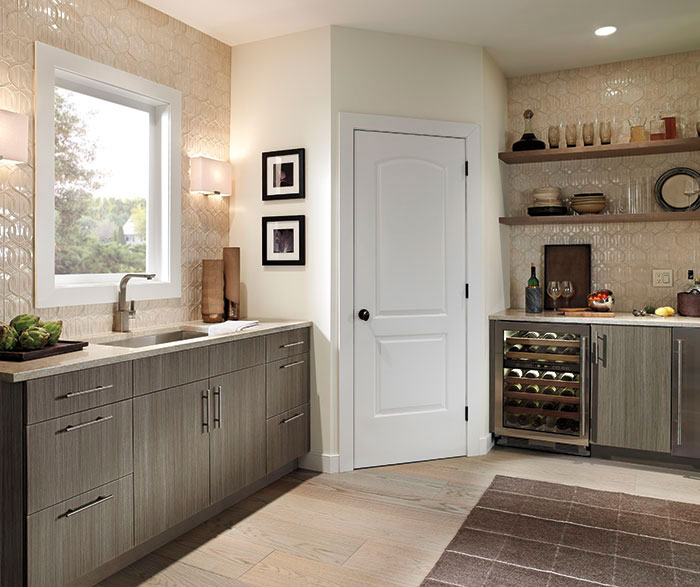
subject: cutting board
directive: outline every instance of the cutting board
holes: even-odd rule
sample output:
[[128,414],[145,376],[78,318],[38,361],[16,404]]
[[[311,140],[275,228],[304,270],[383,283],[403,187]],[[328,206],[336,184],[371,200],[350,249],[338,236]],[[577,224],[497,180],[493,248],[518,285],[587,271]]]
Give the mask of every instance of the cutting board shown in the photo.
[[545,245],[544,250],[544,284],[543,282],[545,308],[550,310],[554,308],[553,300],[546,294],[547,283],[551,281],[560,281],[567,280],[572,282],[574,286],[574,294],[569,303],[565,303],[564,298],[559,298],[557,305],[561,307],[565,305],[572,308],[583,307],[587,310],[587,298],[591,290],[591,244],[580,244],[578,245]]
[[615,312],[602,312],[590,310],[582,309],[574,308],[576,309],[567,309],[562,313],[567,317],[584,317],[607,318],[615,318]]

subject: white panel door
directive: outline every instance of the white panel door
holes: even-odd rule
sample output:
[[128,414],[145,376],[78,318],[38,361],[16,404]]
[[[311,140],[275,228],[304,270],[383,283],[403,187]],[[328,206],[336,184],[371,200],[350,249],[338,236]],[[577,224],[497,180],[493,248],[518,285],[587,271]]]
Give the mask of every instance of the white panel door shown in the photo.
[[466,396],[466,224],[465,139],[368,131],[355,131],[355,209],[354,292],[355,312],[354,345],[354,464],[356,468],[464,455],[466,454],[465,400]]

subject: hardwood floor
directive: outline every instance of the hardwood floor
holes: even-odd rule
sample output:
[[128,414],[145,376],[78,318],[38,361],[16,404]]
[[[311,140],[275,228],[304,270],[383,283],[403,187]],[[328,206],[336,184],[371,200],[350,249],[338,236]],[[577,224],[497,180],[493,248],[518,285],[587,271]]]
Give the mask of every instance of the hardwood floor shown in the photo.
[[290,587],[311,585],[341,587],[417,586],[431,568],[496,473],[696,503],[700,503],[700,474],[512,449],[496,449],[484,457],[459,458],[367,469],[336,475],[324,475],[298,470],[101,583],[104,587],[121,587],[161,585],[191,587],[245,585]]

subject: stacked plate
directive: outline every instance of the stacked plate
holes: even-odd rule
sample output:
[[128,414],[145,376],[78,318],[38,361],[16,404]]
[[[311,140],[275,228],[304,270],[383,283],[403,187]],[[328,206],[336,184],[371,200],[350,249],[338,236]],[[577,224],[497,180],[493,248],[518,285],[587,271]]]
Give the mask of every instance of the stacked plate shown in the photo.
[[605,195],[602,193],[583,193],[574,195],[571,204],[571,208],[579,214],[593,214],[602,212],[606,205]]
[[562,205],[561,198],[561,190],[557,187],[540,187],[533,190],[534,205],[528,209],[528,215],[534,216],[565,215],[567,211],[566,207]]

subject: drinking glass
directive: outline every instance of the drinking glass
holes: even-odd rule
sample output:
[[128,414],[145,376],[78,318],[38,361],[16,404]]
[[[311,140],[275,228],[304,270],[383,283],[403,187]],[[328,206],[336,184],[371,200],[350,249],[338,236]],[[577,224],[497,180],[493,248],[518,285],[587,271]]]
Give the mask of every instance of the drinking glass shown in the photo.
[[611,123],[607,121],[599,122],[599,133],[601,144],[610,144],[611,142],[612,131],[611,128]]
[[577,143],[577,124],[567,124],[565,131],[565,136],[567,147],[575,147]]
[[591,122],[585,122],[582,127],[582,135],[584,146],[592,146],[594,142],[595,131],[594,130],[594,124]]
[[562,287],[560,281],[550,281],[547,285],[547,293],[553,301],[554,310],[557,311],[557,302],[558,298],[562,295]]
[[570,299],[574,296],[575,292],[574,286],[572,282],[568,280],[561,281],[561,295],[565,301],[564,303],[566,307],[570,307]]

